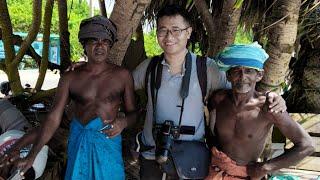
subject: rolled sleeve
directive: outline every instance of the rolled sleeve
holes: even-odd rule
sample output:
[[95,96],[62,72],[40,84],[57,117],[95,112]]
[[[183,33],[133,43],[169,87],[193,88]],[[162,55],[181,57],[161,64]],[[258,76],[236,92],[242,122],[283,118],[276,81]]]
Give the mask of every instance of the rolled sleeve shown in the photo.
[[144,88],[146,72],[148,66],[150,61],[150,59],[147,59],[145,60],[139,64],[133,72],[132,75],[133,75],[134,83],[134,88],[135,90],[142,89]]
[[208,84],[207,91],[209,96],[213,91],[220,89],[230,89],[231,87],[230,83],[227,81],[226,74],[224,71],[220,71],[216,63],[213,59],[208,58],[207,61],[207,70]]

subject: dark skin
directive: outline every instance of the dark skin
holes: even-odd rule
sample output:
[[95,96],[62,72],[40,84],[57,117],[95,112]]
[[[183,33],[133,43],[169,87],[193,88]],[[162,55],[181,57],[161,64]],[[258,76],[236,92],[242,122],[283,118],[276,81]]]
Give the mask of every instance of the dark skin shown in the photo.
[[[101,117],[105,124],[110,124],[114,127],[112,129],[103,131],[109,138],[119,135],[124,128],[134,123],[136,117],[133,84],[133,79],[130,72],[123,68],[108,62],[107,57],[110,47],[110,41],[98,39],[91,39],[85,43],[84,49],[87,54],[88,60],[87,64],[73,71],[65,73],[59,82],[53,107],[46,120],[39,128],[33,131],[19,140],[6,156],[2,157],[0,161],[2,165],[14,162],[17,168],[21,169],[22,174],[31,167],[34,160],[37,154],[41,149],[50,139],[59,126],[65,105],[72,99],[75,105],[74,112],[75,117],[85,126],[92,118]],[[17,155],[18,150],[23,147],[34,142],[32,149],[26,158],[20,159]],[[123,100],[126,116],[127,117],[119,118],[117,116],[120,105]]]
[[[210,113],[211,117],[210,122],[214,129],[218,139],[220,150],[226,154],[239,165],[247,167],[248,174],[251,179],[260,179],[268,173],[272,172],[281,168],[296,164],[306,156],[311,154],[314,150],[311,137],[308,134],[299,124],[292,120],[287,112],[281,113],[273,113],[266,110],[268,105],[265,95],[255,91],[255,84],[262,79],[263,73],[250,68],[240,67],[236,67],[228,71],[227,76],[228,80],[232,83],[232,90],[221,90],[213,94],[209,101]],[[263,151],[268,133],[273,124],[278,127],[282,133],[294,143],[294,147],[287,151],[282,155],[273,159],[257,164],[257,160]]]

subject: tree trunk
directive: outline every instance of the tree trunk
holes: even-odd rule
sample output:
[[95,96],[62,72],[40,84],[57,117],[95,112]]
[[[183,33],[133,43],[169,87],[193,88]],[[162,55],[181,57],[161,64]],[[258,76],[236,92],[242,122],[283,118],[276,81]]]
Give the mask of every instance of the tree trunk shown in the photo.
[[109,55],[109,60],[114,63],[120,65],[121,65],[132,36],[141,20],[141,18],[144,12],[147,7],[151,2],[151,0],[117,0],[119,1],[115,1],[115,3],[114,8],[110,17],[111,20],[117,25],[118,33],[118,40],[113,46]]
[[137,29],[135,34],[136,40],[132,39],[126,52],[123,63],[122,64],[123,66],[132,71],[136,68],[136,66],[140,64],[141,62],[147,58],[144,45],[144,37],[143,32],[142,25],[140,22],[139,25]]
[[50,30],[52,18],[52,14],[53,10],[54,0],[47,0],[46,3],[44,18],[44,26],[43,43],[42,60],[39,69],[39,75],[36,83],[35,90],[37,91],[41,90],[45,77],[48,65],[49,53],[50,34]]
[[320,38],[313,44],[310,43],[308,38],[304,37],[302,38],[304,39],[301,43],[301,48],[299,52],[299,56],[296,61],[290,62],[292,71],[293,81],[290,90],[284,94],[285,99],[287,103],[288,109],[289,112],[302,113],[320,113],[320,75],[319,77],[320,69],[320,50],[319,52],[320,44]]
[[99,4],[100,10],[101,15],[107,17],[107,14],[105,5],[105,1],[103,0],[99,0]]
[[281,91],[281,84],[284,83],[286,74],[288,69],[289,62],[291,58],[291,55],[294,51],[294,44],[296,40],[299,12],[301,0],[278,0],[274,6],[273,12],[274,18],[273,22],[283,19],[273,26],[269,31],[269,40],[268,47],[267,51],[270,57],[266,63],[264,68],[265,72],[262,82],[259,86],[259,90],[271,90],[279,92]]
[[70,40],[69,38],[70,34],[68,30],[67,4],[67,1],[65,0],[58,0],[58,4],[59,22],[59,26],[60,46],[60,73],[63,73],[66,68],[70,66],[71,62],[70,57]]
[[4,49],[6,56],[5,55],[5,60],[4,69],[8,77],[9,83],[10,81],[10,86],[13,94],[19,94],[23,92],[23,89],[21,85],[21,82],[18,70],[18,63],[14,63],[15,57],[16,59],[15,52],[13,45],[13,39],[12,26],[8,10],[7,2],[4,0],[0,0],[0,24],[2,31],[2,38],[4,45]]
[[27,36],[25,40],[23,41],[21,46],[13,62],[17,67],[31,44],[35,39],[39,31],[41,23],[41,16],[42,12],[41,10],[42,4],[42,0],[33,0],[33,16],[31,24],[32,24]]
[[215,38],[216,28],[217,28],[212,15],[210,14],[208,5],[207,5],[205,0],[194,0],[195,6],[203,21],[206,31],[208,35],[208,45],[207,56],[212,57],[214,56],[214,47],[216,42]]
[[232,44],[234,42],[240,17],[241,13],[242,3],[239,7],[235,8],[235,4],[237,0],[229,0],[227,1],[223,1],[223,5],[222,12],[217,15],[217,17],[215,17],[215,21],[217,25],[217,29],[215,33],[215,37],[210,40],[215,41],[210,43],[214,44],[213,45],[213,48],[210,53],[210,57],[215,55],[222,50],[227,46]]
[[13,44],[13,38],[12,25],[9,14],[6,0],[0,0],[0,24],[1,30],[2,40],[4,44],[4,50],[6,55],[5,58],[5,63],[6,65],[11,63],[13,60],[15,56],[15,52]]

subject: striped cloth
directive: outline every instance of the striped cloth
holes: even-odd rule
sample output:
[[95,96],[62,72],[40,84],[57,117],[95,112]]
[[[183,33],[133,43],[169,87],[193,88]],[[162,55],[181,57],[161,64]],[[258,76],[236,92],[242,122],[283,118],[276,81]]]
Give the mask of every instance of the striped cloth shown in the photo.
[[215,60],[216,60],[218,65],[221,70],[226,71],[233,67],[241,66],[255,69],[259,70],[263,70],[263,66],[264,62],[268,59],[269,56],[261,46],[256,42],[254,42],[254,43],[246,45],[231,45],[227,47],[221,52],[216,56]]

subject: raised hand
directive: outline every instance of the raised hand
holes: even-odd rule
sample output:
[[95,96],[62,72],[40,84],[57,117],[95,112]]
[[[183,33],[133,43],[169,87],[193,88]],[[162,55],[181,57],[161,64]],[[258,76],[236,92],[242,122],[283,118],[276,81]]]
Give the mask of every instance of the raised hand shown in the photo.
[[12,148],[8,150],[4,153],[4,154],[0,156],[0,168],[6,166],[10,165],[11,163],[20,158],[20,150],[17,148]]
[[278,94],[274,92],[270,92],[266,93],[266,100],[269,105],[268,106],[268,110],[271,112],[277,113],[280,112],[285,112],[287,109],[285,100]]

